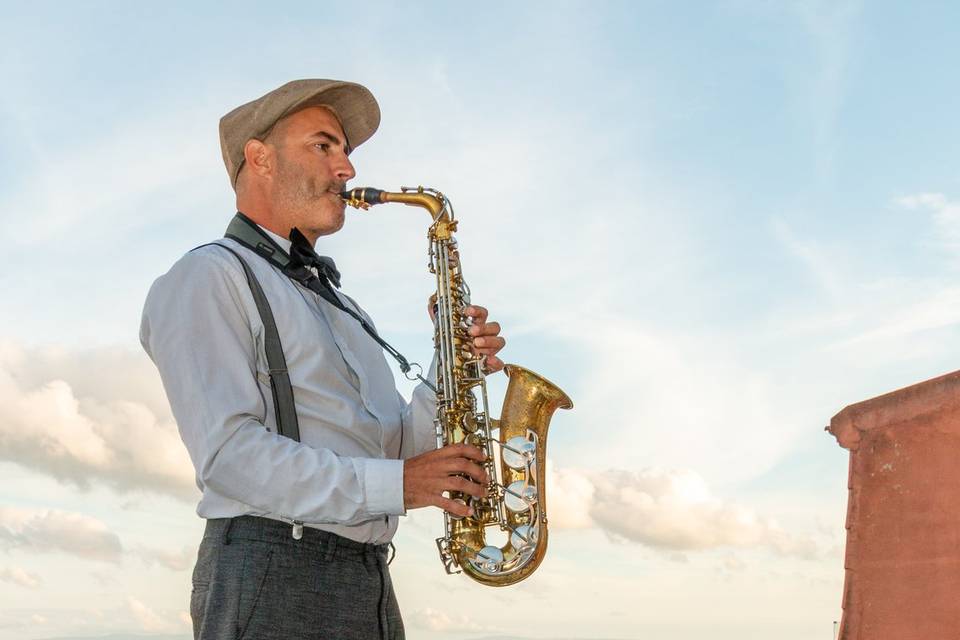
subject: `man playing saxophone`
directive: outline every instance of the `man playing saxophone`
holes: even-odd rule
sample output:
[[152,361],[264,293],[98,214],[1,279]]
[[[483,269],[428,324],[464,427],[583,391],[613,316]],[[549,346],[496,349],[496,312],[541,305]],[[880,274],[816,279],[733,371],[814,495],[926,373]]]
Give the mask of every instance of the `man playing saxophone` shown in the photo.
[[[488,479],[483,450],[464,444],[435,448],[433,366],[408,403],[401,398],[369,317],[338,289],[340,275],[331,259],[315,255],[314,245],[343,226],[346,206],[339,195],[356,173],[348,154],[377,130],[381,112],[372,94],[359,84],[326,80],[297,80],[284,85],[228,113],[220,121],[221,150],[240,213],[231,223],[259,240],[246,244],[231,236],[189,252],[151,286],[143,312],[140,341],[157,366],[203,493],[196,512],[207,521],[194,572],[190,609],[196,638],[206,640],[284,638],[404,638],[403,624],[388,570],[388,550],[400,516],[410,509],[436,505],[456,517],[470,516],[470,506],[444,497],[445,491],[483,497]],[[488,321],[486,308],[467,306],[473,349],[490,373],[504,368],[497,354],[504,346],[498,323]],[[299,440],[282,435],[275,368],[270,361],[271,324],[279,336],[294,403]],[[266,323],[252,279],[258,283],[273,315]],[[302,282],[290,274],[306,274]]]

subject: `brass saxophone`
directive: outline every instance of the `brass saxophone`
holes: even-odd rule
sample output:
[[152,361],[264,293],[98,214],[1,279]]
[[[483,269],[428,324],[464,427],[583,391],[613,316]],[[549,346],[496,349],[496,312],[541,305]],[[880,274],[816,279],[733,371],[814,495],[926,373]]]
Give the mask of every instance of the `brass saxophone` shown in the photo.
[[[451,492],[450,498],[473,507],[472,517],[458,517],[444,511],[444,535],[436,540],[442,562],[448,574],[462,572],[483,585],[505,586],[517,583],[532,574],[545,556],[548,536],[545,488],[546,443],[550,418],[558,408],[571,409],[573,405],[566,393],[544,378],[518,365],[506,365],[505,373],[510,377],[499,421],[489,416],[483,356],[474,356],[470,349],[471,339],[464,310],[470,303],[469,288],[464,280],[456,253],[456,221],[451,203],[442,193],[425,187],[401,188],[401,192],[389,192],[371,188],[355,188],[340,195],[350,205],[364,210],[375,204],[397,202],[426,209],[433,219],[428,231],[430,270],[437,278],[435,346],[438,352],[436,377],[437,411],[435,422],[438,447],[460,443],[472,444],[486,451],[485,467],[490,479],[487,498],[477,498],[458,492]],[[501,546],[487,544],[487,528],[496,526],[506,540]]]

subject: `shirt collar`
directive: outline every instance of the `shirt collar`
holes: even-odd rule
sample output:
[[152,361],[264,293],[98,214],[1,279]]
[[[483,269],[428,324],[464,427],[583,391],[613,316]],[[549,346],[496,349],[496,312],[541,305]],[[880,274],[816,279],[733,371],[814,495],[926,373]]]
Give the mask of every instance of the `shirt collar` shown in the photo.
[[289,254],[291,245],[292,244],[290,240],[282,237],[275,233],[258,224],[257,226],[270,238],[277,244],[287,253]]

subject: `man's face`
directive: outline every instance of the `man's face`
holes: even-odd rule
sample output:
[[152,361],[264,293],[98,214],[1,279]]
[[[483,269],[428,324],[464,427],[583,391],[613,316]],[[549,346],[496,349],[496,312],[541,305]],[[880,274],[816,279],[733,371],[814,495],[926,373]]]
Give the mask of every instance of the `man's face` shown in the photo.
[[277,162],[272,195],[275,211],[292,226],[298,227],[312,243],[319,236],[336,232],[343,226],[345,205],[338,195],[355,175],[355,170],[349,159],[345,136],[337,118],[328,109],[321,107],[310,107],[284,118],[266,140],[276,149]]

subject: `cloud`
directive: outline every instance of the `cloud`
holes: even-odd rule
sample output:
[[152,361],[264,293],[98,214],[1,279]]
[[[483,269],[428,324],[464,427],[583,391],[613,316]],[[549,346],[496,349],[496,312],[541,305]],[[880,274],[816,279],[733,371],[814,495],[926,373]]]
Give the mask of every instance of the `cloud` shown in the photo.
[[189,193],[195,198],[202,192],[195,186],[218,179],[218,155],[210,149],[216,147],[215,133],[208,125],[218,117],[210,106],[195,104],[178,110],[140,114],[121,122],[107,122],[85,133],[93,140],[77,140],[71,145],[58,144],[48,149],[34,148],[33,170],[0,197],[0,204],[6,215],[0,218],[0,226],[16,244],[35,245],[78,233],[96,238],[99,230],[109,230],[111,236],[126,226],[146,224],[140,216],[130,216],[130,211],[139,210],[149,197],[160,192],[179,198]]
[[[956,287],[952,272],[960,263],[960,204],[939,193],[925,192],[896,198],[894,204],[907,210],[929,214],[934,226],[934,245],[946,251],[953,261],[952,268],[950,264],[940,266],[940,274],[930,277],[898,278],[847,286],[838,297],[847,300],[848,324],[860,327],[856,334],[838,340],[831,345],[830,349],[845,350],[860,347],[879,352],[878,343],[884,343],[882,353],[895,354],[905,351],[915,358],[922,344],[917,338],[907,342],[906,337],[954,326],[960,323],[960,287]],[[933,336],[939,350],[943,351],[943,344]]]
[[960,203],[949,200],[943,193],[926,192],[897,198],[896,203],[909,210],[916,210],[930,212],[941,242],[948,250],[960,257]]
[[37,575],[29,572],[19,567],[11,567],[9,568],[0,568],[0,580],[31,589],[35,589],[39,587],[41,583],[41,578]]
[[162,403],[159,379],[144,374],[146,357],[135,358],[109,349],[69,352],[54,350],[26,350],[7,343],[0,345],[0,459],[8,460],[86,489],[96,481],[120,491],[148,490],[193,500],[196,492],[191,464],[168,411],[157,413]]
[[818,153],[817,166],[822,175],[829,175],[834,171],[839,118],[848,92],[848,79],[853,58],[851,51],[858,41],[862,10],[862,1],[815,0],[811,2],[799,2],[777,7],[776,12],[792,11],[799,19],[810,39],[809,61],[802,74],[794,76],[798,92],[796,97],[797,103],[804,107],[810,119]]
[[102,562],[119,563],[123,550],[119,537],[108,529],[104,523],[92,517],[77,513],[52,510],[36,510],[0,508],[0,546],[41,553],[58,552],[70,554],[84,559]]
[[[633,319],[598,312],[581,314],[581,326],[603,327],[602,331],[581,332],[577,338],[589,355],[572,414],[556,417],[569,430],[567,437],[578,443],[577,459],[589,459],[594,467],[638,469],[655,464],[668,468],[694,468],[714,482],[736,483],[756,477],[775,465],[813,423],[807,415],[811,409],[802,407],[777,380],[774,372],[740,363],[742,356],[716,336],[692,337],[646,328]],[[578,327],[568,327],[567,331],[576,332]]]
[[772,223],[772,232],[783,247],[802,264],[816,282],[834,299],[838,299],[843,291],[844,283],[840,281],[838,272],[834,264],[835,259],[826,252],[818,242],[800,238],[783,219],[775,219]]
[[715,497],[702,477],[690,470],[667,470],[651,468],[635,471],[615,470],[584,472],[568,469],[559,471],[549,467],[547,498],[552,527],[559,528],[598,527],[614,539],[637,543],[669,553],[726,548],[763,548],[780,555],[812,559],[818,556],[818,547],[811,537],[787,532],[771,519],[761,517],[749,508]]
[[892,309],[882,315],[883,319],[876,326],[835,344],[832,348],[847,348],[867,343],[875,343],[879,341],[891,341],[921,332],[952,326],[960,323],[960,287],[945,286],[932,291],[917,301]]
[[452,631],[465,632],[488,631],[495,630],[480,624],[464,613],[450,613],[428,607],[413,612],[408,618],[412,626],[431,631]]
[[142,631],[154,633],[163,632],[168,632],[179,630],[183,625],[183,619],[178,615],[172,619],[167,616],[160,614],[139,600],[129,595],[125,600],[125,609],[134,619]]
[[148,564],[155,564],[164,567],[173,571],[183,571],[192,567],[196,559],[197,547],[188,545],[177,551],[171,551],[154,548],[141,548],[133,550],[132,553]]

